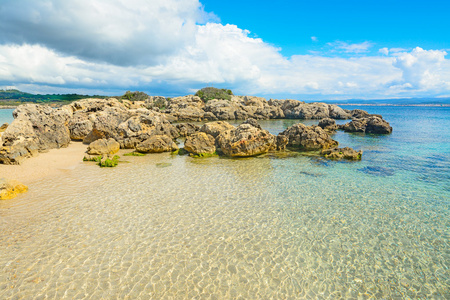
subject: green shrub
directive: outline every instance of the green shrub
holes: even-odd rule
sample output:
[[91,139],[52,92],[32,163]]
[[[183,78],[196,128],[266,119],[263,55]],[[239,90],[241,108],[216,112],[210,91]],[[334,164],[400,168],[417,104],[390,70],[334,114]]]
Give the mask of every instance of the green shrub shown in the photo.
[[214,99],[231,100],[231,96],[233,95],[232,91],[228,89],[220,89],[212,87],[205,87],[207,88],[203,88],[196,93],[195,95],[201,98],[205,103],[209,101],[210,100]]
[[143,92],[134,91],[136,92],[127,91],[124,95],[120,97],[121,99],[126,100],[133,101],[131,102],[138,101],[144,101],[149,98],[149,97],[150,96]]

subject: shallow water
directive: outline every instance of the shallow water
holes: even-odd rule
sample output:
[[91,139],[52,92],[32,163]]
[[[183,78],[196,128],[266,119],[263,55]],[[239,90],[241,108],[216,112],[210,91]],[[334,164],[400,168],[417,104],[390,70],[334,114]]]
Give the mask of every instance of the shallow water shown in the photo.
[[0,125],[5,124],[3,123],[8,123],[10,124],[14,119],[12,115],[12,112],[15,110],[13,109],[0,109]]
[[[155,299],[204,298],[280,299],[393,298],[449,299],[450,276],[449,271],[450,254],[449,243],[450,208],[449,111],[417,108],[368,108],[383,115],[394,128],[393,135],[379,136],[338,133],[334,136],[342,145],[364,150],[363,161],[348,163],[327,161],[312,155],[293,155],[282,159],[269,156],[245,159],[208,158],[204,159],[159,154],[142,157],[122,157],[126,162],[113,169],[101,169],[91,163],[85,163],[61,177],[34,183],[28,193],[14,200],[0,202],[0,299],[73,299],[81,298],[98,299],[151,298]],[[275,133],[296,122],[292,120],[261,121],[262,126]],[[389,170],[388,175],[364,171],[368,166]]]

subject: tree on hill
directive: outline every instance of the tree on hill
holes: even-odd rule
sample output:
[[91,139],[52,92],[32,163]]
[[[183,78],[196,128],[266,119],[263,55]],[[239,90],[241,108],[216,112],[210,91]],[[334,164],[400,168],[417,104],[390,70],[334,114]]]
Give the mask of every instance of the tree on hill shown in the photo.
[[205,103],[209,101],[209,100],[216,99],[231,100],[231,96],[233,95],[232,91],[228,89],[220,89],[212,87],[207,87],[199,90],[195,95],[201,98]]

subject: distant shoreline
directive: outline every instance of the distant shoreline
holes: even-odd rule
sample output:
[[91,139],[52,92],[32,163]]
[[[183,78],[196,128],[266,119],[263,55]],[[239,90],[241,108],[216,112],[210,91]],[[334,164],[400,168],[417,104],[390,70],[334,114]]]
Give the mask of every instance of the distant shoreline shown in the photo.
[[389,106],[408,107],[406,106],[412,107],[410,106],[417,107],[450,107],[450,104],[352,104],[354,103],[350,104],[344,103],[346,104],[340,103],[326,103],[328,104],[332,104],[340,106],[385,106]]

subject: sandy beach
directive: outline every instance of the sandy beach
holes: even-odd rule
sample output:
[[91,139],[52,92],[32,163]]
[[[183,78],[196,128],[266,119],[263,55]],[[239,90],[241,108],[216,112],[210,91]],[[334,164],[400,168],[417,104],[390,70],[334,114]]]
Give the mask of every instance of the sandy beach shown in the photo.
[[62,173],[67,170],[73,169],[82,162],[83,157],[86,150],[87,146],[81,142],[73,142],[73,140],[67,148],[53,149],[49,151],[28,159],[25,159],[21,165],[4,165],[0,164],[0,177],[4,178],[17,180],[27,185],[33,182],[43,179],[43,178],[55,176]]

